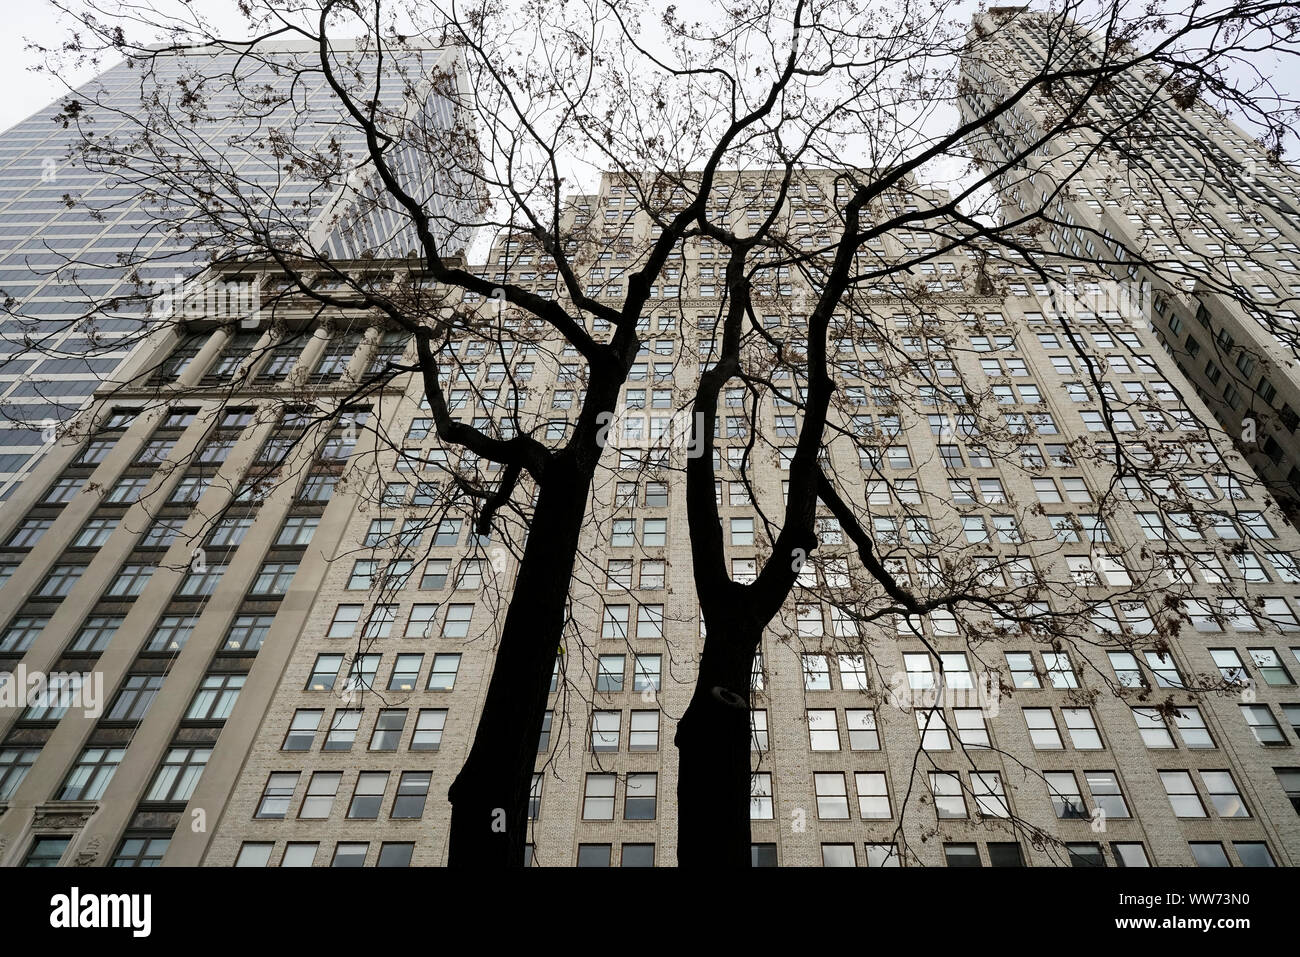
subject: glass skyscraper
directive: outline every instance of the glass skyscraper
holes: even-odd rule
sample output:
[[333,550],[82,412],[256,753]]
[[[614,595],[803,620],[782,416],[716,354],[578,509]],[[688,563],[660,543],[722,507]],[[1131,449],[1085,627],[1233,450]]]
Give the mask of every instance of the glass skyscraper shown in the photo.
[[[288,42],[258,45],[256,52],[207,46],[129,58],[0,135],[0,477],[0,497],[5,499],[64,422],[84,406],[91,393],[117,371],[147,329],[152,297],[199,271],[219,245],[221,228],[206,220],[210,200],[188,210],[177,184],[192,176],[193,189],[231,198],[230,215],[253,208],[278,228],[335,257],[375,250],[404,255],[416,246],[403,217],[367,199],[365,168],[348,180],[340,171],[359,166],[365,147],[356,125],[346,122],[314,50]],[[385,51],[384,86],[429,143],[454,123],[454,99],[428,82],[430,75],[455,75],[455,50],[407,47]],[[412,193],[430,207],[438,240],[463,246],[449,223],[463,219],[447,200],[446,168],[420,161],[410,146],[393,161]],[[357,45],[335,47],[336,66],[355,83],[375,82],[374,59]],[[174,154],[178,165],[161,188],[152,172],[160,158]],[[128,154],[142,157],[139,163],[121,163]]]

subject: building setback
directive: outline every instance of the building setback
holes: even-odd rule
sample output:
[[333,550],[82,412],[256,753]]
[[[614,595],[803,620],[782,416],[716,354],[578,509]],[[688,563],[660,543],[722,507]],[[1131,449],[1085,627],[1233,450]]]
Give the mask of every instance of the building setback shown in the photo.
[[[1074,118],[1077,128],[1032,150],[1015,172],[1003,176],[997,184],[1006,217],[1046,209],[1058,222],[1039,237],[1048,248],[1111,261],[1115,278],[1151,281],[1157,293],[1153,323],[1161,346],[1288,511],[1300,506],[1300,312],[1296,265],[1300,260],[1300,177],[1290,165],[1276,161],[1259,142],[1201,100],[1136,69],[1096,93]],[[961,111],[964,120],[1007,98],[1019,83],[1038,72],[1088,60],[1099,47],[1096,39],[1058,17],[1009,6],[976,15],[970,35],[971,46],[962,63]],[[1060,105],[1030,96],[969,141],[976,159],[996,165],[1010,160],[1063,120]],[[1135,254],[1161,266],[1159,275],[1135,259]],[[1097,149],[1103,138],[1122,147]],[[1182,280],[1170,280],[1182,268]]]

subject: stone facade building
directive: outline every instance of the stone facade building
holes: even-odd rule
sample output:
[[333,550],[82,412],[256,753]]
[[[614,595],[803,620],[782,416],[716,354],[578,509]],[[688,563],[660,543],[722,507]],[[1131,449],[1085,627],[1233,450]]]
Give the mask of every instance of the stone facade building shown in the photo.
[[[874,283],[832,328],[837,401],[825,458],[899,579],[919,587],[978,561],[1010,596],[1025,582],[1047,581],[1025,608],[1077,613],[1065,642],[999,621],[995,605],[914,621],[852,614],[846,594],[874,595],[835,521],[821,519],[821,547],[755,662],[752,830],[757,865],[1289,865],[1300,855],[1299,537],[1162,347],[1160,322],[1126,305],[1061,315],[1033,289],[1031,262],[1004,258],[1019,280],[1006,292],[982,282],[979,250],[940,254],[922,233],[878,239],[864,256],[924,258],[915,280]],[[471,743],[524,520],[505,516],[502,537],[476,537],[453,475],[494,473],[435,437],[419,377],[395,368],[411,359],[408,337],[373,314],[287,297],[259,329],[200,320],[159,332],[119,385],[103,388],[92,428],[58,445],[0,513],[0,668],[102,677],[103,701],[0,709],[0,864],[366,866],[445,864],[449,785]],[[722,260],[709,243],[692,241],[655,297],[591,505],[547,730],[540,741],[529,844],[538,865],[672,865],[675,861],[675,723],[690,699],[702,628],[692,580],[681,464],[690,447],[676,424],[713,349]],[[453,415],[558,440],[581,403],[583,371],[570,346],[472,296],[462,307],[490,318],[491,342],[471,327],[451,339],[440,368]],[[791,402],[728,393],[719,421],[718,493],[733,575],[742,580],[765,556],[762,518],[782,501],[782,467],[798,425],[798,377],[773,370]],[[618,297],[649,222],[628,203],[624,178],[612,175],[570,207],[592,294]],[[810,280],[775,266],[758,280],[756,312],[771,339],[797,342]],[[802,177],[786,201],[795,244],[824,229],[836,183],[829,173]],[[480,274],[552,289],[556,278],[525,240],[500,241]],[[722,196],[736,225],[771,197],[762,174],[733,175]],[[1062,317],[1101,366],[1105,405],[1059,330]],[[400,278],[410,262],[372,260],[358,270]],[[1124,458],[1150,463],[1146,480],[1116,470]],[[915,189],[899,203],[936,200]]]

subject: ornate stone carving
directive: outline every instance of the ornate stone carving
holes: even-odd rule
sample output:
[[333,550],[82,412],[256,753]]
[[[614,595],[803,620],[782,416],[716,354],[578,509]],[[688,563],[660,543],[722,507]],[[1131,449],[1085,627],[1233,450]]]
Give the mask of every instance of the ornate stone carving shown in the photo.
[[98,805],[93,803],[71,802],[61,802],[57,804],[38,805],[34,808],[32,827],[36,829],[78,829],[83,828],[98,809]]

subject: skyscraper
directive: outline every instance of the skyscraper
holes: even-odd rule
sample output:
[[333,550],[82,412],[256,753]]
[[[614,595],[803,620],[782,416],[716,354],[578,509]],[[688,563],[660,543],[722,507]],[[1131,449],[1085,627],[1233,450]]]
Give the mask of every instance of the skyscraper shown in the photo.
[[[927,590],[975,568],[999,600],[919,617],[880,612],[837,521],[819,513],[820,548],[754,662],[752,820],[755,864],[910,866],[1292,864],[1300,853],[1299,766],[1300,539],[1230,445],[1198,425],[1207,415],[1139,311],[1080,311],[1070,317],[1107,386],[1137,411],[1115,447],[1074,349],[1056,333],[1056,303],[1032,291],[1034,270],[1054,257],[1003,258],[1025,288],[1006,293],[978,288],[982,246],[943,254],[912,233],[881,237],[862,252],[884,260],[929,253],[917,287],[880,281],[836,318],[830,342],[839,394],[825,461],[861,511],[896,580]],[[317,316],[308,303],[246,339],[222,322],[196,323],[197,340],[180,349],[161,337],[134,361],[142,376],[104,400],[94,440],[59,446],[1,514],[5,668],[103,677],[102,714],[83,705],[0,710],[0,863],[387,866],[444,864],[449,809],[443,797],[470,744],[511,582],[521,521],[481,540],[454,478],[486,467],[435,436],[419,378],[404,372],[362,398],[344,401],[362,376],[411,354],[408,337],[362,310]],[[696,370],[715,354],[723,249],[694,239],[654,293],[585,529],[570,634],[556,666],[535,776],[528,843],[539,865],[640,866],[675,862],[673,724],[690,698],[702,633],[684,517],[681,434],[671,420],[688,404]],[[461,420],[561,439],[580,404],[585,374],[573,351],[509,312],[497,317],[503,341],[468,328],[441,353],[449,410]],[[775,394],[752,406],[742,387],[725,393],[714,468],[731,575],[742,582],[763,558],[763,510],[779,508],[799,417],[798,359],[772,369]],[[595,195],[575,197],[569,214],[592,248],[582,275],[590,294],[617,301],[650,224],[621,177],[607,174]],[[755,318],[767,341],[798,343],[810,291],[804,277],[775,265],[756,276]],[[502,237],[479,274],[554,292],[557,279],[528,237]],[[831,218],[834,173],[807,173],[791,189],[783,215],[812,245]],[[739,223],[774,197],[761,173],[726,174],[716,211]],[[1158,448],[1147,480],[1118,472],[1117,461]],[[1083,606],[1062,642],[1034,624]],[[365,268],[387,277],[410,262],[376,260]],[[323,422],[309,396],[343,404]]]
[[[1300,256],[1300,175],[1231,119],[1211,107],[1191,82],[1146,69],[1132,71],[1079,99],[1088,81],[1069,77],[1056,82],[1054,95],[1029,96],[969,142],[976,158],[998,164],[1031,149],[1014,173],[1003,176],[997,186],[1007,218],[1045,208],[1056,221],[1040,236],[1048,248],[1111,261],[1115,278],[1152,281],[1155,291],[1153,320],[1162,347],[1288,510],[1300,500],[1300,372],[1300,286],[1295,275]],[[975,16],[963,63],[962,113],[966,119],[1009,97],[1021,82],[1038,73],[1096,61],[1101,41],[1062,16],[1006,5]],[[1072,131],[1039,145],[1039,137],[1069,115]]]
[[[401,217],[371,201],[361,133],[341,121],[342,107],[327,85],[317,51],[302,42],[262,41],[253,48],[213,46],[139,52],[0,135],[0,301],[0,499],[9,495],[19,477],[96,388],[118,370],[176,288],[221,251],[205,209],[186,206],[176,187],[122,159],[159,148],[187,166],[196,194],[206,185],[217,196],[238,194],[274,228],[296,234],[333,256],[377,252],[401,256],[417,245]],[[387,49],[383,67],[362,45],[342,43],[331,49],[346,86],[383,79],[392,108],[415,110],[428,130],[450,130],[458,121],[454,100],[431,79],[440,72],[456,76],[456,51],[415,46]],[[432,228],[439,241],[464,245],[453,223],[466,221],[449,197],[455,171],[439,170],[408,149],[394,163],[415,195],[430,202]],[[409,105],[403,101],[403,83],[413,76],[425,78],[425,89],[416,81]],[[326,158],[337,158],[342,172],[332,176],[322,171]],[[138,142],[145,131],[153,138],[152,148]]]

